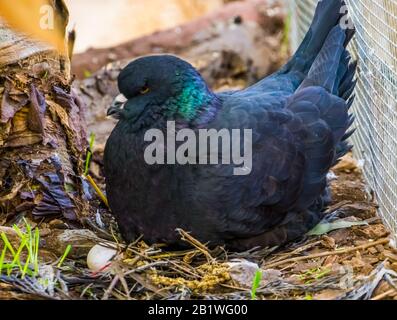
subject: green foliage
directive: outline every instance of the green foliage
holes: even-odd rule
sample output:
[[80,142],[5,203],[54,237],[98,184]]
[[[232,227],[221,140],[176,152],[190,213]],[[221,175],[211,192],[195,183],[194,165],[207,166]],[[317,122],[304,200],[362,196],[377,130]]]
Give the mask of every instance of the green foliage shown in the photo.
[[84,70],[83,74],[84,72],[84,78],[90,78],[92,76],[92,72],[88,70]]
[[305,272],[299,275],[300,280],[304,282],[305,284],[309,284],[319,280],[321,279],[330,273],[331,271],[330,269],[321,267],[317,267],[319,268],[315,268],[308,270]]
[[261,280],[262,280],[262,274],[261,270],[257,270],[254,277],[252,285],[251,294],[251,298],[252,300],[256,300],[256,293],[258,288],[259,288]]
[[66,248],[63,255],[62,256],[58,264],[57,265],[57,266],[59,269],[62,265],[64,261],[70,252],[72,248],[73,247],[69,244]]
[[37,276],[39,269],[39,246],[40,236],[38,228],[33,229],[24,219],[25,227],[25,231],[21,230],[16,224],[13,228],[19,240],[19,246],[15,249],[9,240],[5,232],[1,232],[1,239],[3,248],[0,257],[0,273],[1,275],[5,270],[8,277],[13,271],[17,270],[22,279],[24,278],[26,274],[30,276]]
[[290,39],[291,25],[292,16],[290,12],[285,20],[283,32],[282,45],[284,48],[288,48],[290,43]]
[[87,153],[85,164],[84,176],[86,176],[88,174],[90,162],[91,162],[92,155],[92,151],[95,140],[95,134],[93,133],[91,133],[90,136],[89,146],[90,148]]

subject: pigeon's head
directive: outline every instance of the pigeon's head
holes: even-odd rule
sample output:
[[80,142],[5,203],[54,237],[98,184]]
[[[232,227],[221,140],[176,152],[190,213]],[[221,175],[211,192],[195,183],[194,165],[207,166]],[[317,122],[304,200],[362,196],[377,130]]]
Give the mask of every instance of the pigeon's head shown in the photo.
[[174,56],[168,55],[160,55],[156,56],[149,56],[137,59],[127,65],[121,72],[118,78],[118,85],[121,95],[116,98],[115,101],[108,111],[108,114],[120,120],[147,125],[153,124],[160,120],[191,121],[198,117],[203,111],[207,105],[210,105],[214,95],[208,88],[205,82],[197,71],[188,63]]

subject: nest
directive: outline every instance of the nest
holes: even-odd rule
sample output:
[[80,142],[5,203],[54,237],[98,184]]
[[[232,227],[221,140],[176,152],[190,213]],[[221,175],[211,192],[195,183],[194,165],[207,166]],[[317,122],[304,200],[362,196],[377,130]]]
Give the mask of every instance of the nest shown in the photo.
[[[106,221],[108,211],[104,207],[91,219],[87,220],[87,229],[70,229],[64,221],[55,220],[37,225],[30,221],[25,221],[31,231],[36,227],[40,232],[40,246],[36,263],[37,272],[23,273],[17,264],[6,272],[4,261],[11,258],[6,255],[1,263],[3,268],[0,278],[1,298],[29,299],[33,298],[56,299],[209,299],[297,299],[301,300],[322,299],[397,299],[397,251],[390,243],[389,233],[376,215],[377,206],[365,191],[365,186],[356,162],[349,155],[334,170],[335,175],[331,184],[335,200],[327,212],[325,220],[305,237],[284,247],[263,249],[255,248],[245,252],[229,252],[220,247],[211,250],[183,230],[176,230],[191,249],[183,251],[168,251],[164,245],[147,245],[141,238],[129,245],[124,244],[112,226],[111,220]],[[101,268],[94,272],[87,267],[87,253],[95,245],[114,250],[114,256]],[[24,232],[25,227],[16,228],[2,227],[2,231],[15,249],[19,247],[21,239],[18,235]],[[23,267],[26,260],[26,250],[22,250],[19,258]],[[4,249],[0,242],[0,252]],[[35,243],[39,241],[36,234]]]

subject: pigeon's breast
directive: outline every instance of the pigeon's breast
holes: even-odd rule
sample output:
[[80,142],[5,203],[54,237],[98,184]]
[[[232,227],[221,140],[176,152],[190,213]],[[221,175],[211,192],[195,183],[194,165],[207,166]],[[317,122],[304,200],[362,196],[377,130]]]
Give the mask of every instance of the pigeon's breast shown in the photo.
[[181,203],[179,191],[183,187],[180,183],[178,176],[175,172],[176,168],[172,165],[148,164],[145,158],[145,150],[149,144],[144,141],[144,133],[125,134],[121,127],[116,127],[108,140],[105,151],[105,160],[106,190],[112,212],[118,221],[123,236],[127,239],[132,239],[144,233],[145,238],[158,242],[174,240],[175,234],[175,228],[186,226],[185,217],[179,213]]

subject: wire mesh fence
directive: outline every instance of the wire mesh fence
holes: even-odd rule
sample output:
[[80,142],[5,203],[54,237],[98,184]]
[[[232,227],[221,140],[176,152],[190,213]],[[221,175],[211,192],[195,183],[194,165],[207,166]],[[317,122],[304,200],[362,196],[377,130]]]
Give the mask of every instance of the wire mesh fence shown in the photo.
[[[379,213],[397,240],[397,0],[346,0],[351,17],[357,30],[355,38],[350,47],[353,57],[359,60],[358,81],[356,89],[356,99],[352,109],[356,119],[355,125],[357,130],[353,137],[354,151],[356,157],[364,160],[364,175],[369,185],[374,192],[379,206]],[[291,14],[291,41],[295,50],[309,28],[318,0],[288,0]],[[339,1],[337,0],[322,0],[326,1]]]

